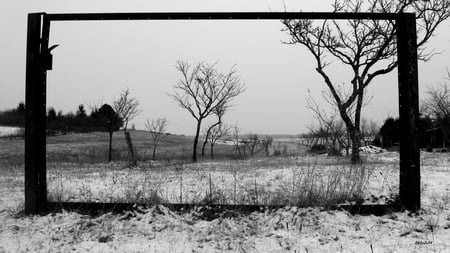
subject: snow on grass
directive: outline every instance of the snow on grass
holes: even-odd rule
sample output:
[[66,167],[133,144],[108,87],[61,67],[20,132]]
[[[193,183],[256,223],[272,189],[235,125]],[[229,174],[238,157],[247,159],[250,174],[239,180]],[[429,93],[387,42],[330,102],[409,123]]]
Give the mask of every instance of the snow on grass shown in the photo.
[[[349,200],[353,197],[362,197],[369,178],[375,169],[375,165],[350,166],[347,162],[337,158],[321,159],[306,157],[268,159],[267,158],[241,161],[202,162],[191,164],[176,164],[157,168],[143,164],[137,169],[131,169],[119,164],[105,164],[94,167],[82,168],[76,164],[49,163],[48,178],[49,200],[56,201],[107,202],[131,202],[150,203],[154,200],[166,203],[194,203],[207,202],[217,204],[280,204],[303,205],[307,206],[320,204],[327,205],[335,204],[341,200]],[[372,188],[378,187],[373,184]]]
[[23,129],[18,127],[1,126],[0,127],[0,137],[3,136],[4,136],[14,135],[18,133]]
[[[450,156],[446,154],[436,154],[422,153],[422,200],[423,209],[416,213],[404,212],[393,213],[378,217],[371,215],[352,215],[344,211],[323,211],[318,208],[307,208],[287,207],[275,210],[249,213],[219,213],[218,217],[208,218],[206,207],[183,212],[173,212],[163,206],[153,206],[147,209],[139,209],[118,214],[107,213],[97,216],[89,216],[72,212],[52,213],[41,216],[26,216],[16,215],[23,202],[23,183],[20,179],[24,174],[9,172],[0,176],[0,252],[197,252],[448,252],[450,248],[448,240],[450,236]],[[384,188],[372,189],[388,192],[398,184],[398,164],[386,162],[396,157],[392,154],[377,154],[369,156],[366,163],[375,166],[369,183],[375,185],[379,182],[387,182]],[[260,184],[283,182],[291,178],[292,166],[299,165],[303,162],[288,161],[286,167],[271,171],[266,163],[252,163],[258,168],[253,170],[241,163],[240,167],[247,170],[239,176],[241,181],[253,175],[266,179]],[[137,171],[125,170],[119,166],[111,172],[106,169],[109,165],[105,165],[104,170],[92,171],[89,176],[108,178],[116,172],[123,179],[130,173],[130,183],[137,179]],[[80,175],[95,168],[80,169],[77,174],[72,167],[68,174],[75,183],[88,177]],[[212,169],[208,170],[219,178],[221,174],[226,175],[228,168],[212,167],[216,163],[204,164]],[[177,170],[168,172],[167,182],[173,181],[177,182]],[[195,165],[186,165],[185,171],[192,170]],[[185,174],[186,183],[190,181],[188,172]],[[92,183],[102,183],[100,179],[93,179]]]

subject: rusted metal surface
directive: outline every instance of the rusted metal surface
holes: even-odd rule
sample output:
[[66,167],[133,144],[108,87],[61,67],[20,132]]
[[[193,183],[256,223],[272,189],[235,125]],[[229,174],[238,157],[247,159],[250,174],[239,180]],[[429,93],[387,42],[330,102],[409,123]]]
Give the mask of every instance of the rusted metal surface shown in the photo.
[[415,14],[399,14],[397,21],[398,30],[397,31],[398,69],[399,99],[400,130],[400,188],[400,203],[410,210],[416,210],[420,209],[420,151],[417,140],[417,124],[419,117],[418,76],[416,23]]

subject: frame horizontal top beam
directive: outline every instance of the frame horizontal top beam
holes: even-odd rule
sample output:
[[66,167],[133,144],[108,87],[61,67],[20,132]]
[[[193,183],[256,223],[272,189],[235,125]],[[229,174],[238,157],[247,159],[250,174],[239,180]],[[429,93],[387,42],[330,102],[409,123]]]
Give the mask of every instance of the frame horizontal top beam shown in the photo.
[[397,13],[360,13],[338,12],[181,12],[165,13],[159,12],[147,13],[141,12],[143,13],[79,13],[43,14],[51,21],[78,21],[101,20],[231,20],[247,20],[264,19],[268,20],[299,19],[319,19],[323,20],[328,19],[343,19],[341,20],[358,19],[387,20],[394,20],[398,19],[400,15]]

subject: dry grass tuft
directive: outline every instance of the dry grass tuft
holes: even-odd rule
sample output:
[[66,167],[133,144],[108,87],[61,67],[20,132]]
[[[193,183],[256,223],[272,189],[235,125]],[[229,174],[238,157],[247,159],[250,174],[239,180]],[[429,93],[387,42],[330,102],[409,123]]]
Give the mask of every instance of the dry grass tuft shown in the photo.
[[319,206],[328,208],[336,204],[345,203],[358,203],[363,201],[364,197],[364,193],[373,169],[364,165],[337,165],[330,168],[326,176],[323,175],[324,171],[316,164],[312,164],[311,166],[304,168],[304,170],[292,172],[292,182],[290,185],[286,184],[279,188],[270,204],[274,204],[291,205],[301,207],[315,207]]

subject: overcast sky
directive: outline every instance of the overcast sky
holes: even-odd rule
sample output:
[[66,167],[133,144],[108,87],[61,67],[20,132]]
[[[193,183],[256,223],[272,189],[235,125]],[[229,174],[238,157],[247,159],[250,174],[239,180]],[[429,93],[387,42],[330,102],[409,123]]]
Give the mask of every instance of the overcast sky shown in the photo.
[[[234,100],[234,106],[225,116],[225,122],[233,124],[237,122],[244,132],[275,134],[295,134],[305,132],[306,126],[314,121],[312,114],[306,107],[307,90],[311,90],[314,96],[320,98],[320,93],[325,87],[319,75],[314,70],[315,64],[310,54],[300,45],[285,45],[280,42],[289,38],[281,30],[283,25],[278,21],[123,21],[85,22],[52,22],[49,45],[60,44],[53,52],[54,58],[53,70],[48,72],[47,105],[66,112],[75,110],[79,104],[109,103],[128,87],[132,95],[140,100],[142,113],[134,122],[138,128],[143,128],[146,118],[168,117],[170,132],[194,135],[195,121],[185,110],[178,107],[167,94],[173,91],[173,85],[180,77],[174,66],[178,59],[187,60],[194,64],[199,61],[218,62],[218,69],[225,71],[236,63],[238,72],[246,86],[246,91]],[[195,12],[218,11],[284,11],[284,3],[288,11],[330,11],[329,1],[284,0],[270,1],[254,0],[240,1],[236,0],[220,1],[211,0],[189,1],[146,0],[130,1],[29,0],[23,1],[1,0],[0,31],[0,110],[16,107],[19,101],[23,101],[25,92],[26,19],[29,12],[59,13],[64,12]],[[368,93],[374,99],[363,111],[364,117],[381,122],[385,117],[398,115],[397,71],[373,81]],[[430,61],[419,65],[419,76],[421,95],[427,86],[442,83],[446,75],[446,68],[450,66],[448,50],[436,56]],[[450,28],[447,21],[441,27],[430,45],[439,51],[450,49],[450,34],[443,32]],[[336,71],[334,77],[339,81],[347,81]]]

